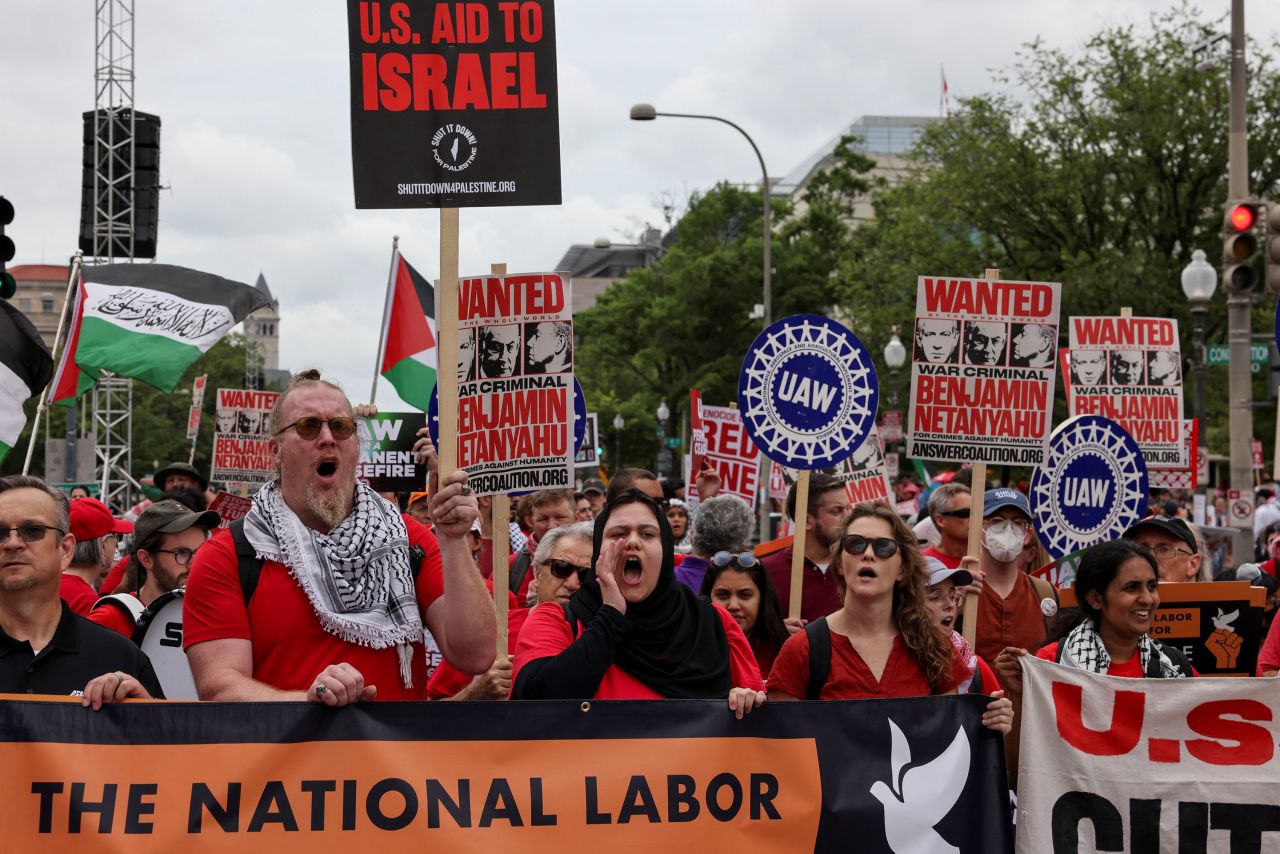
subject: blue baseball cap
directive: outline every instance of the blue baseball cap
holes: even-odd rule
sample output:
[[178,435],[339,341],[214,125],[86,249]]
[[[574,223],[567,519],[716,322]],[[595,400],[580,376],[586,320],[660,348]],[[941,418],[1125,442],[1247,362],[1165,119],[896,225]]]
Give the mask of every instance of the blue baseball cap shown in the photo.
[[985,491],[983,512],[984,518],[989,517],[999,510],[1008,507],[1013,507],[1031,520],[1032,516],[1027,498],[1023,493],[1016,489],[1008,487],[1001,487]]

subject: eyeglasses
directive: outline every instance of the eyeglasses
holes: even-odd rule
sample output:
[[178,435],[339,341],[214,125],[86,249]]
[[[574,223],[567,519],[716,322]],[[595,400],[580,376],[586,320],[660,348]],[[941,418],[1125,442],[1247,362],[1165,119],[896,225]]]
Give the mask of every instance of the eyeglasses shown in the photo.
[[949,601],[958,603],[965,598],[965,594],[957,591],[953,591],[949,593],[942,590],[930,590],[927,596],[928,601],[933,604],[942,604]]
[[589,572],[591,568],[588,566],[580,566],[564,559],[550,559],[546,564],[554,578],[562,581],[567,579],[576,573],[583,574]]
[[156,550],[156,554],[172,554],[174,562],[181,566],[187,566],[197,550],[186,548],[179,548],[175,549],[160,549]]
[[1192,552],[1184,549],[1180,549],[1175,546],[1168,544],[1162,544],[1154,546],[1148,548],[1158,561],[1165,561],[1174,558],[1177,554],[1192,555]]
[[16,532],[24,543],[31,544],[37,543],[43,540],[50,529],[64,536],[67,532],[52,526],[32,523],[13,527],[0,527],[0,544],[7,542],[11,533]]
[[353,419],[346,417],[338,417],[327,420],[313,416],[309,416],[297,420],[278,431],[274,434],[278,436],[291,429],[295,429],[300,438],[307,440],[313,440],[319,435],[322,425],[327,424],[331,433],[335,440],[342,441],[351,437],[355,432],[356,424]]
[[843,550],[847,553],[855,557],[863,555],[870,544],[874,556],[883,559],[891,557],[897,553],[899,548],[898,542],[891,538],[869,538],[854,534],[850,534],[843,537],[841,543]]
[[998,518],[984,519],[983,524],[983,530],[993,531],[999,533],[1010,528],[1015,531],[1021,534],[1025,534],[1030,528],[1030,523],[1024,519]]
[[759,561],[755,554],[750,552],[734,553],[725,550],[715,553],[709,562],[716,567],[722,569],[734,564],[743,569],[749,569],[757,565]]
[[971,514],[971,508],[965,508],[961,509],[944,511],[939,512],[937,515],[961,519],[969,519]]

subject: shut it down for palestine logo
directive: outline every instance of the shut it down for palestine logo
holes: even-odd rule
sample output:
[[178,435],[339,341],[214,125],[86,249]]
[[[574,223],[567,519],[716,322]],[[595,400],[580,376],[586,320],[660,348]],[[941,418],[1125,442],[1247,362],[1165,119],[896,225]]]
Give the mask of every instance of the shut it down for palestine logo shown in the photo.
[[430,142],[434,159],[440,167],[455,172],[460,172],[466,169],[475,159],[478,149],[477,138],[473,131],[461,124],[447,123],[437,130],[433,135]]

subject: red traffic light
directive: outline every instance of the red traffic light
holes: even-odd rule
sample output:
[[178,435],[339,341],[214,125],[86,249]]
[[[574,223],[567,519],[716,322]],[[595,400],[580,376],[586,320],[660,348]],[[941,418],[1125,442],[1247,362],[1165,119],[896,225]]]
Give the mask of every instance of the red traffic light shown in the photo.
[[1242,232],[1253,228],[1257,220],[1257,207],[1249,204],[1237,204],[1231,208],[1228,217],[1229,225],[1237,232]]

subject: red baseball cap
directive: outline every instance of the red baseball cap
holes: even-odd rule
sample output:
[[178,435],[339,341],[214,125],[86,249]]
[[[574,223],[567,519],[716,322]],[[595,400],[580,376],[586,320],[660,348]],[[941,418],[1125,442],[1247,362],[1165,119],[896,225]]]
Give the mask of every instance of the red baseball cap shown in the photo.
[[111,532],[122,534],[133,532],[133,524],[127,521],[115,519],[108,508],[99,500],[87,497],[73,500],[70,507],[70,528],[77,541],[82,542],[97,539]]

